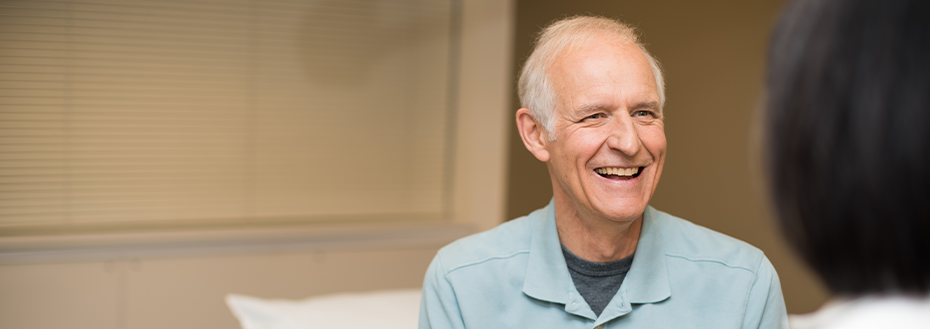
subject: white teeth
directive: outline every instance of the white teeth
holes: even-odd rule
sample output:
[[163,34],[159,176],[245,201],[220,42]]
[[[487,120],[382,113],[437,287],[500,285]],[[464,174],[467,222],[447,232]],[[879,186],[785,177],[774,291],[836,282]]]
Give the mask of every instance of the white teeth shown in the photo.
[[607,168],[601,167],[603,168],[596,168],[595,171],[600,174],[605,175],[629,176],[636,175],[639,171],[639,167],[629,168],[611,167]]

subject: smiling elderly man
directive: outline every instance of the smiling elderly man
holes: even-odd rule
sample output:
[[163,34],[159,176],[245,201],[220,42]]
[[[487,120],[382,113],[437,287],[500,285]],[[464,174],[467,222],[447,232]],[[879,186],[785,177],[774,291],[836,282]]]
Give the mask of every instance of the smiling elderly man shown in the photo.
[[485,232],[461,239],[441,249],[428,269],[424,284],[419,328],[714,328],[787,328],[786,312],[778,278],[770,262],[759,249],[647,206],[660,178],[667,149],[663,120],[664,84],[658,64],[642,46],[632,28],[614,20],[597,17],[576,17],[557,22],[544,29],[523,69],[518,88],[523,107],[516,112],[517,126],[527,150],[548,166],[554,194],[549,206]]

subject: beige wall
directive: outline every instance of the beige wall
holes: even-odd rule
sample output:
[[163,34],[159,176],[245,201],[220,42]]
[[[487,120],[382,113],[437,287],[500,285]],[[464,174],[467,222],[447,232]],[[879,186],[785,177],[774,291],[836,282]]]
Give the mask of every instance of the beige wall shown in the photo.
[[448,218],[440,222],[359,223],[342,225],[335,223],[311,224],[306,227],[274,227],[191,230],[180,232],[157,230],[133,233],[65,234],[53,236],[0,236],[0,328],[35,328],[115,329],[136,328],[238,328],[238,324],[222,300],[226,293],[236,293],[268,298],[300,298],[335,292],[421,287],[424,272],[438,248],[464,235],[498,225],[504,218],[507,111],[513,21],[513,2],[509,0],[471,0],[460,2],[463,11],[457,111],[454,190]]
[[[784,246],[768,215],[757,177],[759,171],[749,158],[753,146],[750,140],[753,113],[759,103],[767,34],[781,4],[781,0],[643,1],[597,1],[519,0],[517,6],[514,66],[517,70],[529,52],[533,34],[553,19],[575,14],[595,14],[619,18],[640,27],[646,44],[663,65],[667,80],[666,130],[668,141],[668,156],[662,178],[652,203],[657,208],[746,241],[762,249],[772,261],[780,276],[789,313],[806,312],[816,309],[826,298],[824,289]],[[527,153],[511,123],[508,201],[508,219],[520,216],[547,203],[552,193],[545,165]],[[519,107],[515,95],[512,110]]]

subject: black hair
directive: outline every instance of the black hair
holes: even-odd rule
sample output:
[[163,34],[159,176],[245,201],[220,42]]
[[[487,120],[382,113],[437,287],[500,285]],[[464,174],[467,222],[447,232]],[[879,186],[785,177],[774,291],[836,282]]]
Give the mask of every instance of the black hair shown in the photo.
[[893,293],[924,294],[930,292],[930,0],[800,0],[789,4],[781,15],[771,36],[766,80],[765,153],[770,192],[782,230],[790,244],[819,275],[834,293],[848,295]]

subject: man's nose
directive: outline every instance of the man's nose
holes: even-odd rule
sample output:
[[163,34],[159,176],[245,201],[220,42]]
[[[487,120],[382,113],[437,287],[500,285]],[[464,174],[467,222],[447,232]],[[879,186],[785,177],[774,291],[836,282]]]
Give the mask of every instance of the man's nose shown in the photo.
[[626,113],[618,116],[617,118],[610,127],[610,134],[607,140],[607,146],[612,149],[617,150],[626,155],[631,156],[638,154],[642,146],[632,117]]

